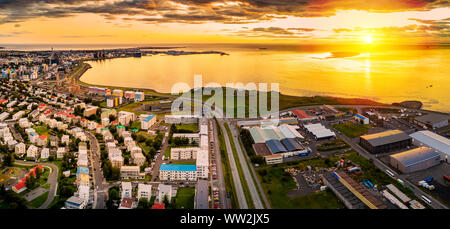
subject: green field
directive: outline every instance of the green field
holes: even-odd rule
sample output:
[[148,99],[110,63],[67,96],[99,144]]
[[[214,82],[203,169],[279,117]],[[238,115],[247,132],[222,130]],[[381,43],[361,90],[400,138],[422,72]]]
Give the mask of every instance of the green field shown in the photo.
[[33,208],[38,208],[47,200],[49,193],[50,192],[45,192],[45,193],[37,197],[33,200],[30,203],[29,201],[29,206],[31,206]]
[[44,135],[48,137],[50,136],[49,131],[49,130],[46,125],[42,125],[38,126],[35,126],[34,128],[39,135]]
[[177,130],[186,130],[194,133],[199,131],[198,125],[197,123],[193,123],[191,124],[177,124],[175,125]]
[[370,125],[355,124],[350,122],[349,123],[337,124],[331,126],[345,135],[350,138],[353,138],[358,137],[367,133],[371,127]]
[[277,209],[339,209],[344,207],[343,205],[331,191],[321,192],[306,195],[293,198],[289,198],[287,195],[289,191],[296,188],[296,184],[288,173],[286,173],[282,167],[270,167],[258,170],[258,175],[262,182],[261,183],[264,190],[271,204],[272,208]]
[[176,209],[193,209],[194,207],[195,188],[180,188],[177,190],[176,201]]

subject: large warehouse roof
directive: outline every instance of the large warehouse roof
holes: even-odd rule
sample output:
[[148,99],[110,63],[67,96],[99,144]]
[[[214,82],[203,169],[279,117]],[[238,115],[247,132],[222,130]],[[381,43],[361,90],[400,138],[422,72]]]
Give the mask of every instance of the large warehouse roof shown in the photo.
[[304,125],[305,128],[314,135],[317,139],[331,137],[335,136],[335,133],[332,131],[328,129],[320,123],[318,123],[314,124]]
[[273,154],[278,153],[286,152],[287,151],[284,146],[283,146],[279,140],[274,139],[266,141],[266,144],[269,149]]
[[411,137],[427,146],[435,149],[439,151],[448,155],[450,155],[450,139],[449,139],[437,134],[430,131],[419,131],[410,135]]
[[431,159],[436,157],[440,157],[439,153],[436,152],[430,148],[426,147],[420,147],[410,150],[406,151],[392,155],[391,156],[401,163],[406,167],[416,164],[423,161]]
[[387,131],[386,131],[374,134],[365,135],[361,136],[361,138],[367,140],[370,144],[374,146],[378,146],[410,139],[410,138],[407,134],[402,131],[398,130],[389,130]]
[[309,115],[304,111],[299,109],[300,110],[293,110],[292,113],[294,113],[297,117],[299,119],[308,119],[312,117]]
[[256,153],[257,154],[261,156],[264,156],[271,155],[271,153],[265,143],[255,143],[257,144],[253,144],[253,147]]
[[279,130],[282,134],[284,138],[294,138],[296,137],[291,131],[288,127],[288,125],[280,125],[278,128]]
[[249,129],[249,131],[255,143],[264,143],[266,140],[262,134],[261,133],[259,127],[253,127]]
[[449,115],[433,113],[431,113],[429,114],[418,117],[417,117],[414,119],[422,123],[430,124],[434,124],[442,122],[450,119],[450,117]]
[[281,139],[279,137],[271,127],[267,128],[262,128],[260,129],[262,134],[263,135],[265,139],[269,140],[273,140],[273,139],[277,140]]
[[301,150],[303,149],[301,145],[293,138],[284,138],[286,139],[282,139],[281,142],[285,147],[288,151],[294,151]]

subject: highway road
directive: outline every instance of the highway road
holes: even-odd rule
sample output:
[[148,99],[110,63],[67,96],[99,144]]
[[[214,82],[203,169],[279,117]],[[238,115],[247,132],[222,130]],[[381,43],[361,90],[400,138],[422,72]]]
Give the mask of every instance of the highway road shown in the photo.
[[243,191],[243,188],[237,168],[232,149],[229,139],[228,134],[225,128],[223,119],[217,119],[220,127],[222,131],[225,142],[226,149],[228,156],[230,167],[231,172],[238,203],[239,205],[239,209],[248,209],[248,206],[245,195]]
[[[256,183],[257,187],[256,188],[254,187],[253,182],[251,182],[252,186],[256,189],[257,188],[262,195],[266,208],[271,209],[270,204],[266,196],[265,194],[264,196],[264,191],[258,178],[255,170],[252,165],[250,161],[250,159],[246,153],[245,149],[241,149],[241,144],[239,144],[240,140],[238,136],[239,136],[239,131],[236,127],[235,125],[229,125],[230,127],[230,131],[232,132],[234,141],[236,146],[241,163],[242,165],[244,161],[244,160],[240,158],[245,157],[246,162],[250,162],[248,166],[249,168],[250,166],[250,171],[249,171],[255,178]],[[258,192],[256,194],[258,197],[259,201],[261,201],[259,197]],[[257,206],[256,203],[255,206]],[[253,199],[253,194],[252,197]]]
[[239,143],[238,135],[237,131],[233,131],[233,125],[231,125],[227,123],[227,124],[230,128],[230,131],[232,136],[233,142],[235,146],[241,167],[244,174],[245,179],[251,195],[254,205],[256,209],[264,209],[264,206],[262,202],[257,189],[254,182],[246,161],[247,160]]

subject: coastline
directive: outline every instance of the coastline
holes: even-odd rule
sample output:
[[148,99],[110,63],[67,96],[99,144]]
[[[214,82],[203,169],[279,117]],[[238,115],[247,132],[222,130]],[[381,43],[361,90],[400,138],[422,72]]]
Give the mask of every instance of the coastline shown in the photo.
[[[379,102],[369,99],[354,97],[345,98],[345,97],[324,96],[320,95],[310,96],[303,96],[291,95],[280,93],[280,104],[283,104],[285,106],[280,106],[280,110],[288,109],[290,107],[295,107],[303,105],[322,105],[314,101],[319,101],[330,102],[323,104],[336,105],[365,105],[380,106],[393,107],[393,105]],[[87,70],[93,67],[89,64],[83,62],[83,64],[88,66],[86,71],[84,71],[79,75],[76,76],[76,83],[81,86],[88,87],[102,87],[107,88],[111,90],[115,89],[126,90],[138,90],[143,92],[147,95],[152,96],[156,96],[170,98],[177,98],[178,96],[167,93],[159,92],[154,89],[146,88],[129,87],[106,85],[92,84],[82,81],[81,78]],[[298,103],[294,102],[299,99]],[[290,106],[287,105],[292,103],[292,105]],[[305,100],[312,100],[310,101],[303,101]],[[192,87],[191,90],[195,90]]]

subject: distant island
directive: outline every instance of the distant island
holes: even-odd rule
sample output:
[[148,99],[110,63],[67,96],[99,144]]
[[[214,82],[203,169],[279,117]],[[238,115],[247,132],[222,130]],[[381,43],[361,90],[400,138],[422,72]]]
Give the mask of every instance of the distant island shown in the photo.
[[0,47],[0,49],[5,49],[5,47]]
[[177,46],[172,47],[168,46],[170,47],[157,47],[150,46],[146,47],[138,47],[138,49],[172,49],[187,48],[185,47],[175,47]]
[[326,58],[338,58],[351,57],[360,55],[360,53],[356,52],[331,52],[332,55]]

